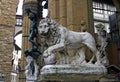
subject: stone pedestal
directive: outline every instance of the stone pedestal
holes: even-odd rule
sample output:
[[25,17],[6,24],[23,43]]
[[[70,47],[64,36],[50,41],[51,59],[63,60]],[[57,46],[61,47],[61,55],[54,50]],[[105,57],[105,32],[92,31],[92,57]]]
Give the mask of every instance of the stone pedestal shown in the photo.
[[25,81],[28,82],[36,82],[34,81]]
[[98,66],[91,64],[87,65],[47,65],[42,68],[40,74],[41,72],[41,76],[39,77],[39,81],[37,82],[44,82],[48,81],[55,82],[85,82],[83,81],[87,82],[85,81],[91,82],[100,80],[101,77],[105,77],[104,76],[107,72],[106,68],[103,66],[102,65]]

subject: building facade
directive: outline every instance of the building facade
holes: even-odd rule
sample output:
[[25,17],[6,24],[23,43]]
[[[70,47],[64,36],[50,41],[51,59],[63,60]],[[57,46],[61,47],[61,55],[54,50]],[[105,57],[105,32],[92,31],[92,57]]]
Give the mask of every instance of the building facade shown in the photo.
[[10,82],[11,76],[10,78],[11,68],[11,64],[12,66],[11,62],[12,58],[13,46],[13,39],[14,33],[15,23],[15,19],[16,9],[18,2],[18,0],[0,0],[0,81],[2,77],[2,81],[0,82]]

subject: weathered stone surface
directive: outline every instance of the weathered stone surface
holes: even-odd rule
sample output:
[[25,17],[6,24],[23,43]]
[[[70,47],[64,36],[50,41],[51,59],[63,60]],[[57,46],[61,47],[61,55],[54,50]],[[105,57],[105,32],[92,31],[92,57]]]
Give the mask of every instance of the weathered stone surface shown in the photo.
[[0,16],[0,73],[4,74],[5,78],[5,82],[10,82],[10,78],[11,66],[12,53],[13,49],[13,38],[14,34],[15,20],[16,9],[18,2],[18,0],[2,0],[0,6],[1,11]]
[[44,81],[42,82],[46,81],[44,82],[48,81],[55,82],[53,81],[60,82],[58,81],[67,82],[85,82],[83,81],[88,82],[86,81],[91,82],[93,82],[99,80],[100,80],[101,77],[105,77],[104,76],[107,72],[105,67],[101,65],[100,66],[91,64],[88,65],[90,66],[86,65],[78,65],[80,66],[76,65],[78,66],[74,65],[48,65],[44,66],[41,70],[41,75],[39,79],[40,81],[40,82]]
[[59,0],[49,0],[48,9],[49,15],[51,18],[58,19],[59,17]]
[[[16,2],[13,0],[5,0],[7,1],[2,1],[0,6],[1,8],[0,21],[0,26],[3,25],[7,27],[7,26],[12,27],[14,27],[15,23],[15,18],[16,8],[18,1],[19,0],[16,0]],[[3,20],[4,20],[4,21],[3,22]]]
[[41,70],[41,75],[54,74],[103,74],[107,73],[107,72],[106,68],[102,65],[98,66],[98,65],[91,64],[88,64],[84,65],[48,65],[44,66]]

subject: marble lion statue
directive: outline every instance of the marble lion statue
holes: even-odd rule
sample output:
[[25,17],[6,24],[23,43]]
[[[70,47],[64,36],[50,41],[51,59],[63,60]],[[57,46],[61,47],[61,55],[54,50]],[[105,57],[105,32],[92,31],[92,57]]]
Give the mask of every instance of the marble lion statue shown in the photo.
[[100,55],[97,49],[96,48],[95,40],[94,39],[90,33],[86,32],[76,32],[68,29],[61,25],[55,21],[49,18],[44,18],[46,19],[42,19],[39,23],[38,28],[38,33],[41,37],[42,35],[46,40],[46,44],[47,42],[49,46],[43,53],[43,57],[48,57],[51,53],[55,53],[54,52],[63,50],[67,48],[68,49],[74,49],[74,48],[78,49],[77,53],[76,53],[78,56],[76,60],[74,61],[81,63],[84,61],[85,61],[85,53],[84,46],[86,46],[93,52],[93,56],[92,57],[88,63],[92,63],[93,60],[96,56],[96,64],[100,64],[101,63],[100,59]]

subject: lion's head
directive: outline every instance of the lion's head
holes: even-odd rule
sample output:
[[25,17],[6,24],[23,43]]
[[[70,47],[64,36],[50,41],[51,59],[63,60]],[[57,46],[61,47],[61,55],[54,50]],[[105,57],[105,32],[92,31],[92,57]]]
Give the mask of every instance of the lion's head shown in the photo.
[[57,22],[51,19],[47,18],[43,19],[39,22],[38,28],[38,32],[39,34],[44,36],[49,35],[50,31],[52,34],[59,28],[57,28],[59,25]]

